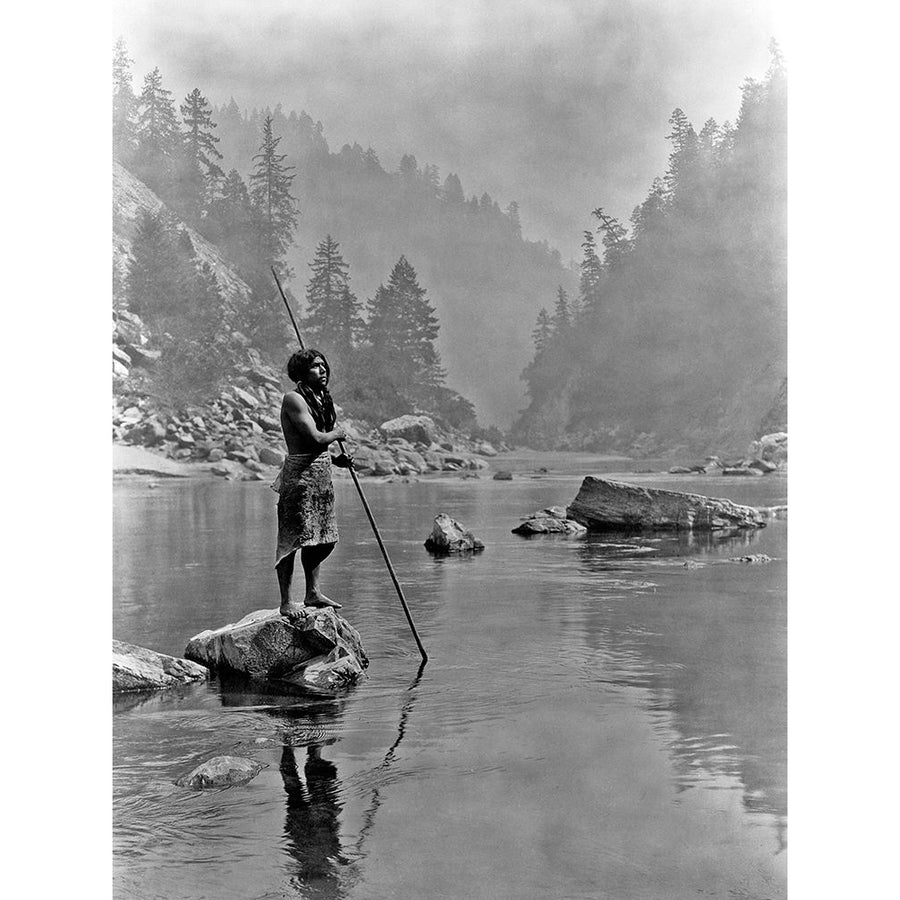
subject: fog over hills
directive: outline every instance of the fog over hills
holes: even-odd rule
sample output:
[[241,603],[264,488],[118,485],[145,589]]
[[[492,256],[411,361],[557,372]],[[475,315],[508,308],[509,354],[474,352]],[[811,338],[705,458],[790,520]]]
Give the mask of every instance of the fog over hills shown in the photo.
[[677,105],[699,124],[711,116],[721,122],[736,115],[741,81],[766,69],[768,39],[778,35],[774,0],[683,0],[619,2],[612,0],[461,0],[442,4],[409,0],[357,0],[324,4],[307,0],[128,0],[117,0],[114,11],[114,33],[126,38],[139,77],[157,65],[178,98],[198,85],[216,106],[234,97],[242,110],[274,106],[305,111],[322,123],[334,150],[346,143],[372,146],[390,171],[406,153],[459,175],[468,193],[488,192],[503,205],[518,201],[526,238],[548,240],[566,259],[578,259],[581,231],[590,226],[590,209],[601,204],[624,220],[643,198],[653,178],[665,168],[667,120]]
[[[737,302],[744,280],[728,282],[724,258],[715,263],[717,204],[738,194],[711,173],[730,155],[739,113],[755,95],[743,79],[767,72],[767,46],[775,25],[770,3],[698,2],[463,2],[445,7],[409,2],[315,4],[277,0],[174,3],[117,3],[114,26],[128,46],[136,93],[152,69],[178,105],[193,90],[211,102],[223,173],[251,179],[264,120],[274,131],[291,172],[300,218],[280,256],[301,308],[313,253],[326,234],[339,242],[355,294],[365,306],[401,256],[413,265],[441,324],[437,342],[448,386],[473,401],[481,423],[509,427],[528,404],[530,416],[518,429],[531,440],[556,442],[559,427],[582,434],[614,434],[618,420],[628,418],[636,432],[657,430],[656,407],[674,404],[664,373],[676,375],[687,386],[678,403],[694,402],[693,388],[728,370],[738,384],[719,333],[707,327],[710,366],[688,376],[691,342],[700,334],[686,314],[680,342],[660,340],[664,321],[678,303],[684,311]],[[535,322],[542,307],[551,311],[562,288],[576,310],[604,304],[584,294],[584,231],[596,233],[600,266],[610,267],[608,238],[593,214],[598,207],[627,229],[634,210],[658,203],[671,206],[676,176],[671,154],[677,143],[695,139],[692,121],[708,156],[715,197],[696,194],[692,203],[707,205],[694,247],[667,245],[671,270],[697,274],[654,282],[642,276],[604,301],[618,318],[581,330],[579,352],[566,361],[577,369],[605,358],[602,400],[576,399],[571,390],[547,392],[543,373],[534,381]],[[164,186],[146,160],[134,171],[216,244],[214,220],[180,206],[178,172]],[[775,310],[764,348],[744,341],[765,368],[780,351],[780,277],[759,303]],[[783,197],[779,193],[766,223],[775,242],[766,259],[777,257]],[[612,420],[595,430],[613,383],[619,391]],[[260,252],[246,248],[234,260],[243,271],[262,262]],[[252,291],[258,302],[271,287],[264,264]],[[725,396],[696,407],[721,410]],[[521,375],[528,365],[530,405]],[[758,132],[765,143],[779,130]],[[760,400],[769,404],[768,381]]]

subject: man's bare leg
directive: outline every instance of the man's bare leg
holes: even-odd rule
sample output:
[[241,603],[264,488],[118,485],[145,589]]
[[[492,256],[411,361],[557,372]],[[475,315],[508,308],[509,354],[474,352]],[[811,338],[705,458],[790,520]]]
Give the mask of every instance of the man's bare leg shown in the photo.
[[280,614],[289,618],[295,618],[303,613],[304,605],[293,600],[291,594],[292,582],[296,551],[285,557],[276,565],[276,569],[281,597]]
[[320,565],[330,554],[334,548],[334,543],[319,544],[301,548],[301,561],[304,571],[306,582],[306,592],[304,600],[306,606],[341,608],[341,604],[331,600],[323,594],[319,588],[319,579]]

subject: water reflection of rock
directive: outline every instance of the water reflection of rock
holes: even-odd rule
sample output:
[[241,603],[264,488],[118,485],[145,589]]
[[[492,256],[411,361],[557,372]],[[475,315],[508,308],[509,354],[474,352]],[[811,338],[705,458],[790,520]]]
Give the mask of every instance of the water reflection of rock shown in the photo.
[[651,553],[657,557],[681,557],[720,551],[739,551],[751,546],[759,540],[759,531],[753,529],[727,530],[699,532],[653,533],[638,536],[633,533],[589,533],[583,540],[584,549],[580,555],[582,567],[590,571],[602,569],[618,558],[636,555],[646,556]]
[[[661,577],[668,559],[673,573],[680,571],[674,558],[703,554],[723,558],[756,541],[756,531],[719,538],[714,535],[672,536],[660,540],[593,535],[578,548],[580,567],[595,575],[615,575],[616,592],[605,592],[600,583],[594,601],[584,605],[584,639],[604,660],[602,679],[649,689],[652,709],[663,717],[662,724],[674,727],[678,735],[669,745],[676,760],[679,788],[727,786],[729,778],[740,780],[746,810],[775,815],[781,844],[786,810],[786,611],[783,569],[764,567],[711,566],[695,573]],[[642,590],[643,577],[652,573],[655,591]]]

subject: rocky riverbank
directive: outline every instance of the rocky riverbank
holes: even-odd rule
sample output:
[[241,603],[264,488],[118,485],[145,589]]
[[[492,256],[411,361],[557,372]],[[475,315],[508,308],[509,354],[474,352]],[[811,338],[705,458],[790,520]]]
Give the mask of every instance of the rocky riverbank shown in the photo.
[[[148,334],[139,317],[127,312],[118,312],[113,321],[113,384],[112,435],[114,445],[141,448],[160,460],[159,465],[118,463],[115,470],[121,473],[172,475],[205,473],[229,479],[267,480],[284,461],[284,446],[279,419],[282,396],[290,387],[249,345],[236,353],[234,376],[228,386],[210,399],[177,407],[160,401],[150,390],[148,376],[160,359],[157,351],[147,350]],[[364,476],[412,476],[435,472],[474,472],[488,467],[487,459],[508,448],[504,445],[494,446],[439,425],[426,414],[406,415],[376,424],[343,416],[339,409],[339,419],[348,432],[348,450],[354,455],[356,472]],[[172,464],[185,464],[182,472],[172,471]]]
[[778,432],[765,435],[750,444],[744,457],[723,460],[718,456],[707,456],[703,462],[686,465],[675,465],[668,469],[669,474],[690,474],[756,477],[779,472],[786,473],[788,454],[788,436],[786,432]]

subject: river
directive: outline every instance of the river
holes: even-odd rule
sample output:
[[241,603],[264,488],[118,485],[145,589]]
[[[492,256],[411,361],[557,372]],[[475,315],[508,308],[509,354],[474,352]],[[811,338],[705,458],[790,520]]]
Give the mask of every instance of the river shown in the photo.
[[[323,569],[323,587],[361,634],[370,659],[367,680],[342,697],[313,700],[218,682],[116,701],[113,722],[114,896],[174,900],[318,897],[376,900],[383,898],[776,898],[786,894],[786,520],[737,539],[516,537],[509,530],[535,509],[571,502],[584,474],[607,472],[636,484],[685,490],[767,507],[786,503],[786,479],[779,475],[742,479],[633,473],[653,465],[585,456],[521,453],[493,463],[516,471],[516,480],[428,478],[412,483],[363,482],[431,661],[424,668],[351,483],[346,477],[336,484],[341,542]],[[273,561],[276,495],[263,483],[134,479],[115,483],[113,637],[179,656],[192,635],[278,603]],[[188,792],[172,782],[212,755],[252,755],[267,767],[246,786],[211,792]],[[442,510],[461,521],[487,544],[483,554],[435,559],[422,547],[434,516]],[[761,566],[727,561],[752,552],[773,558]]]

